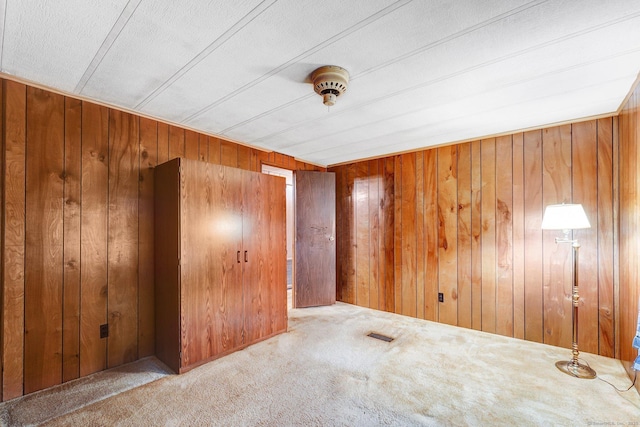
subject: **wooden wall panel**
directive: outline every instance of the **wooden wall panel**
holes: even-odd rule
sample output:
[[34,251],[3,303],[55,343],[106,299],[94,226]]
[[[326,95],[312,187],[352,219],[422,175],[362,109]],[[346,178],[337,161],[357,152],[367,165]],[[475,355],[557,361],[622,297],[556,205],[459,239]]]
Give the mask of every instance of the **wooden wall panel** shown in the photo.
[[112,367],[137,360],[138,318],[138,225],[139,117],[112,110],[110,114],[109,127],[109,201],[108,234],[108,321],[109,325],[108,352],[108,366]]
[[184,142],[185,148],[184,155],[185,159],[198,160],[199,156],[199,134],[191,130],[184,130]]
[[64,97],[39,89],[28,87],[27,94],[26,200],[25,302],[25,331],[24,392],[30,393],[62,382],[63,276],[63,221],[64,171]]
[[346,190],[345,193],[347,203],[346,210],[343,217],[350,237],[348,241],[346,257],[344,258],[346,267],[346,281],[343,285],[343,301],[349,303],[356,304],[356,244],[357,240],[355,214],[356,214],[355,205],[355,188],[356,170],[355,165],[352,165],[346,168],[344,185]]
[[401,269],[402,279],[400,291],[401,293],[401,314],[416,317],[417,315],[416,305],[417,301],[417,286],[416,282],[417,276],[416,226],[417,222],[416,213],[416,153],[411,153],[402,155],[402,191],[401,214],[402,219],[401,228],[401,244],[402,260]]
[[471,221],[471,198],[472,194],[471,187],[471,143],[461,144],[458,148],[458,186],[457,191],[458,195],[457,232],[457,244],[458,252],[457,256],[458,278],[458,325],[463,327],[472,328],[472,244]]
[[82,105],[81,101],[69,98],[65,98],[64,124],[64,188],[63,221],[64,232],[63,277],[63,341],[62,350],[63,366],[62,381],[65,382],[80,377],[80,286],[81,282],[80,271],[80,255],[81,241],[80,228],[81,172]]
[[354,191],[357,202],[355,207],[356,241],[357,252],[356,259],[356,304],[366,307],[370,306],[369,277],[370,266],[369,221],[369,187],[368,174],[369,176],[368,162],[362,162],[357,165]]
[[482,188],[481,199],[482,249],[482,275],[481,296],[482,300],[481,307],[482,312],[481,319],[482,331],[496,333],[496,266],[497,262],[496,233],[497,220],[496,205],[496,142],[494,138],[481,141],[481,176]]
[[512,149],[513,162],[512,173],[512,198],[513,206],[512,210],[513,280],[513,335],[515,338],[524,339],[525,335],[525,229],[524,219],[525,217],[524,208],[525,193],[524,186],[524,148],[523,150],[524,136],[521,132],[512,136],[512,140],[513,144]]
[[219,138],[211,137],[209,139],[209,163],[217,164],[221,164],[221,142]]
[[496,258],[496,333],[507,336],[513,336],[513,318],[514,314],[513,299],[513,163],[513,146],[512,135],[496,138],[496,185],[495,198]]
[[416,277],[416,317],[423,319],[425,318],[425,243],[424,229],[425,227],[424,218],[424,152],[415,153],[416,158],[415,175],[415,230],[416,252],[416,269],[415,273]]
[[439,322],[455,325],[457,324],[457,289],[458,283],[457,260],[457,216],[458,210],[457,187],[457,146],[438,148],[437,172],[438,182],[438,195],[437,199],[439,223],[438,234],[438,248],[439,292],[443,294],[444,302],[439,304]]
[[169,160],[178,157],[185,157],[186,152],[185,149],[185,129],[170,125],[169,127],[168,140]]
[[[337,175],[339,271],[338,294],[340,300],[366,306],[371,304],[371,292],[378,290],[380,309],[529,340],[569,347],[571,334],[570,284],[570,246],[555,245],[556,231],[544,231],[540,229],[545,204],[583,200],[597,225],[579,235],[585,255],[591,289],[584,291],[584,348],[605,355],[615,354],[615,211],[615,150],[618,144],[613,132],[614,118],[608,118],[431,149],[329,168]],[[347,300],[350,290],[347,277],[356,278],[353,259],[357,259],[358,299]],[[374,187],[383,169],[385,174],[383,187]],[[366,291],[361,288],[366,281],[370,297],[363,303]],[[444,292],[444,303],[437,303],[438,291]],[[626,228],[636,220],[627,215]],[[361,184],[368,186],[368,191],[357,191]],[[632,252],[633,246],[627,242],[626,253]],[[370,246],[377,241],[378,252]]]
[[[544,343],[559,346],[570,346],[572,338],[571,271],[571,246],[567,244],[555,244],[555,237],[562,233],[555,230],[545,230],[543,234],[543,256],[544,260],[543,277],[543,315]],[[543,206],[565,202],[569,204],[572,200],[571,187],[572,182],[571,133],[571,124],[543,130],[543,141],[542,147],[543,163]]]
[[222,140],[220,143],[220,163],[225,166],[236,167],[238,166],[238,146],[234,143]]
[[[336,236],[346,236],[349,230],[346,223],[345,213],[349,204],[345,194],[346,189],[345,180],[346,168],[342,168],[335,172],[336,186]],[[342,262],[336,262],[336,298],[339,302],[344,300],[344,290],[346,286],[347,268],[346,263]],[[348,249],[347,244],[349,239],[337,239],[336,240],[336,260],[346,259]]]
[[82,178],[81,201],[81,319],[80,342],[80,377],[105,369],[107,365],[106,356],[106,339],[100,338],[100,325],[107,323],[107,239],[109,154],[108,145],[108,109],[88,102],[83,102],[82,111]]
[[482,240],[482,187],[481,164],[481,141],[475,141],[471,143],[471,204],[471,232],[472,240],[471,244],[472,248],[471,259],[471,285],[472,291],[471,314],[472,328],[478,330],[482,330]]
[[598,272],[598,311],[599,315],[598,324],[599,328],[598,353],[608,357],[615,357],[614,314],[614,277],[615,261],[619,259],[615,254],[615,244],[614,237],[615,233],[614,218],[616,213],[614,192],[614,155],[613,120],[601,119],[597,121],[597,164],[598,242],[597,258]]
[[543,283],[542,268],[543,264],[541,223],[544,209],[542,196],[542,131],[537,131],[524,132],[523,152],[524,172],[524,235],[525,251],[524,256],[526,261],[524,278],[525,324],[524,339],[543,343]]
[[425,319],[433,321],[437,321],[439,314],[439,309],[438,294],[439,290],[438,283],[438,254],[439,250],[438,239],[438,228],[437,181],[438,164],[437,157],[437,150],[429,150],[424,153],[424,190],[425,208],[424,221],[425,243]]
[[394,181],[394,264],[394,308],[393,312],[398,313],[402,313],[402,290],[403,274],[402,263],[403,259],[402,248],[402,215],[403,211],[402,207],[403,193],[402,184],[403,172],[403,156],[395,156],[394,161],[395,178]]
[[252,170],[251,165],[251,150],[249,147],[238,145],[237,148],[237,164],[235,167],[246,170]]
[[638,261],[640,257],[640,247],[638,241],[638,234],[640,230],[640,151],[637,147],[640,143],[640,86],[636,85],[629,99],[621,112],[619,119],[619,145],[620,172],[619,183],[620,187],[619,230],[620,259],[619,264],[619,336],[620,358],[624,361],[633,361],[637,355],[637,350],[632,347],[632,341],[636,331],[640,294],[640,265]]
[[380,259],[383,264],[382,270],[384,270],[383,277],[383,290],[381,293],[381,299],[380,310],[393,311],[395,306],[394,293],[394,252],[393,248],[394,236],[394,161],[391,159],[383,159],[383,188],[383,194],[381,202],[383,219],[381,221],[384,225],[384,234],[381,243],[384,247],[381,251],[383,254]]
[[3,80],[3,104],[4,180],[2,235],[3,241],[2,280],[3,284],[2,329],[2,368],[2,399],[8,400],[22,395],[24,378],[24,320],[25,226],[25,177],[26,121],[26,87],[22,84]]
[[[579,252],[579,293],[580,297],[579,308],[579,335],[578,339],[580,351],[598,353],[599,334],[594,333],[598,328],[599,319],[598,258],[599,215],[598,208],[598,170],[597,121],[590,121],[572,125],[572,134],[576,143],[572,153],[572,182],[573,202],[582,204],[592,228],[574,231],[574,237],[582,246]],[[571,275],[568,282],[571,283]]]
[[379,242],[381,233],[380,226],[380,211],[379,188],[380,178],[379,180],[378,160],[373,160],[369,162],[369,175],[371,178],[368,185],[369,193],[367,199],[369,202],[368,206],[369,234],[369,276],[368,280],[370,289],[369,296],[369,308],[379,309],[379,294],[380,274],[379,270],[380,262],[380,246]]
[[158,164],[163,163],[169,161],[169,126],[164,123],[157,123],[157,136],[158,158]]
[[139,173],[138,192],[139,196],[138,215],[139,250],[138,275],[138,357],[146,357],[155,354],[154,341],[155,331],[154,300],[154,168],[158,163],[158,122],[141,117],[139,125]]

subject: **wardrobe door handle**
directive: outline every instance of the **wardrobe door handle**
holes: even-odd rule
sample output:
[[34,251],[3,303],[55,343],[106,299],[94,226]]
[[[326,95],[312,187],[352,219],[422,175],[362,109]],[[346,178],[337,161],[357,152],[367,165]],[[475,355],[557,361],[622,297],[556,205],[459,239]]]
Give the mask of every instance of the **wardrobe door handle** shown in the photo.
[[248,251],[244,251],[244,261],[245,263],[248,262]]
[[238,263],[242,262],[240,260],[240,251],[237,251],[237,263]]

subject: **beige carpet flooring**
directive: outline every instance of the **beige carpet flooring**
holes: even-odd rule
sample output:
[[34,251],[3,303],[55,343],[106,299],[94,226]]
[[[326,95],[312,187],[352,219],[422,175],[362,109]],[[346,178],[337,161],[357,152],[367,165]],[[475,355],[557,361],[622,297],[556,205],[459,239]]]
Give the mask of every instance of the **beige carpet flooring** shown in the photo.
[[[0,420],[5,425],[99,426],[196,425],[245,426],[410,426],[414,425],[529,426],[637,425],[640,420],[640,397],[635,389],[621,394],[601,380],[583,380],[570,377],[557,370],[554,362],[570,358],[569,350],[444,325],[338,303],[334,306],[291,310],[289,332],[202,366],[182,375],[166,375],[161,364],[153,358],[0,404]],[[628,388],[630,381],[619,361],[584,353],[583,358],[597,371],[599,376],[621,388]],[[368,332],[376,332],[396,338],[389,343],[367,337]],[[105,387],[102,398],[97,389]]]

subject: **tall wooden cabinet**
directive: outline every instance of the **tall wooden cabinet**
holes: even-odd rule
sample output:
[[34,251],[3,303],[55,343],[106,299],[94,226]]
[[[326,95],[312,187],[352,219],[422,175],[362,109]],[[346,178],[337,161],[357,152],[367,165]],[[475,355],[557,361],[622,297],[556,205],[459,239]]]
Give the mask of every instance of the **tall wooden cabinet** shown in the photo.
[[287,329],[286,260],[286,209],[285,180],[279,177],[196,161],[178,158],[155,167],[155,286],[156,356],[176,372],[181,373],[201,364],[282,332]]

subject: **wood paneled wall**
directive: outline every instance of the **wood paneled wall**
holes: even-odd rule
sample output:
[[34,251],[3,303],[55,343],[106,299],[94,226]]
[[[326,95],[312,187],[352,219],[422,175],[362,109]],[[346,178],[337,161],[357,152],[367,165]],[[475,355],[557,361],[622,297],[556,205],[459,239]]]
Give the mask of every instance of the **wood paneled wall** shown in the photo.
[[[1,244],[1,310],[0,347],[3,370],[0,390],[2,401],[154,354],[153,267],[153,166],[178,156],[257,171],[266,163],[290,169],[320,170],[314,166],[277,153],[268,153],[223,140],[8,80],[0,80],[0,134],[2,139]],[[109,325],[109,338],[100,339],[100,324]]]
[[[572,337],[571,280],[571,246],[553,242],[558,233],[540,229],[544,206],[564,202],[582,203],[593,228],[574,232],[582,246],[580,254],[580,350],[614,357],[616,350],[614,316],[615,207],[616,199],[613,177],[617,171],[616,118],[606,118],[438,148],[330,168],[337,175],[338,299],[345,302],[420,318],[558,346],[570,347]],[[444,302],[438,302],[438,293],[443,294]]]
[[[620,241],[619,248],[620,270],[620,312],[619,331],[621,352],[620,357],[623,361],[631,362],[638,356],[638,350],[633,348],[631,344],[636,331],[640,302],[640,203],[640,86],[638,84],[623,108],[619,117],[620,161]],[[640,384],[636,383],[636,387],[640,392]]]

